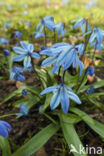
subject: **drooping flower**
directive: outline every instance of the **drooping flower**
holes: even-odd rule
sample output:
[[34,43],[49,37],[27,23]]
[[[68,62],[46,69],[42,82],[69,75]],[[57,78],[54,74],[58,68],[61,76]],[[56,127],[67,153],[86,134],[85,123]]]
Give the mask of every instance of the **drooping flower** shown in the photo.
[[92,86],[88,89],[90,90],[86,90],[88,91],[85,93],[90,94],[94,93],[94,87]]
[[10,56],[11,55],[8,49],[4,49],[4,52],[5,56]]
[[96,0],[90,0],[89,3],[85,6],[88,10],[89,9],[96,6],[96,2],[95,4]]
[[65,24],[61,22],[62,23],[56,24],[55,24],[54,28],[57,30],[58,34],[58,36],[62,36],[63,37],[65,33]]
[[26,25],[28,26],[32,26],[32,23],[30,21],[26,21]]
[[95,72],[95,71],[93,66],[89,66],[86,70],[86,77],[88,75],[93,76]]
[[14,80],[13,79],[17,81],[25,81],[26,80],[24,76],[22,74],[24,70],[22,69],[24,68],[16,67],[17,66],[13,67],[10,71],[10,80]]
[[84,18],[80,18],[79,20],[75,20],[71,22],[76,22],[73,27],[75,29],[79,27],[80,27],[82,32],[85,33],[86,32],[86,28],[87,26],[87,31],[90,31],[90,27],[86,19]]
[[3,37],[1,38],[0,39],[0,44],[9,44],[9,40]]
[[45,55],[51,56],[49,57],[42,62],[42,66],[50,66],[48,65],[54,64],[52,71],[53,74],[58,71],[58,68],[59,70],[60,66],[63,66],[63,70],[64,70],[68,69],[72,64],[73,68],[77,68],[75,67],[78,66],[80,67],[80,75],[81,75],[84,68],[84,66],[82,62],[80,60],[78,56],[81,55],[82,55],[84,48],[84,44],[75,45],[75,46],[65,43],[58,43],[54,45],[49,48],[47,48],[47,49],[40,52],[40,54]]
[[49,16],[48,16],[44,17],[44,18],[40,20],[39,24],[37,25],[35,35],[36,33],[35,38],[43,37],[46,35],[43,33],[44,27],[45,27],[49,29],[51,31],[55,30],[54,29],[54,25],[55,25],[53,17]]
[[20,104],[20,113],[16,113],[16,116],[19,117],[23,116],[27,116],[29,111],[27,106],[23,104]]
[[22,95],[25,96],[27,95],[27,90],[22,90]]
[[17,62],[20,61],[24,60],[24,67],[25,69],[31,66],[31,58],[35,58],[39,59],[40,57],[40,55],[38,53],[34,52],[34,48],[33,44],[26,44],[25,42],[21,41],[20,43],[22,47],[23,48],[18,47],[14,47],[13,50],[18,54],[20,54],[13,58],[14,63],[16,60]]
[[104,37],[104,31],[101,29],[97,27],[95,29],[94,27],[92,34],[90,36],[89,41],[90,45],[94,47],[95,51],[97,48],[100,52],[102,48],[102,44]]
[[15,31],[14,33],[14,37],[19,39],[23,36],[22,32],[18,31]]
[[7,122],[0,120],[0,136],[4,137],[5,138],[9,137],[8,136],[8,132],[9,134],[12,130],[12,129],[11,125]]
[[42,37],[45,37],[45,34],[41,32],[35,32],[35,39]]
[[3,28],[6,29],[10,28],[10,23],[9,25],[6,21],[6,24],[5,22]]
[[70,106],[70,100],[72,100],[78,104],[81,104],[81,102],[78,96],[74,93],[73,92],[71,88],[67,86],[63,83],[60,84],[56,86],[52,86],[47,88],[41,92],[41,95],[46,94],[52,92],[53,92],[53,96],[51,100],[50,105],[51,110],[53,110],[58,107],[58,106],[61,102],[61,108],[62,108],[64,113],[68,113],[68,110]]

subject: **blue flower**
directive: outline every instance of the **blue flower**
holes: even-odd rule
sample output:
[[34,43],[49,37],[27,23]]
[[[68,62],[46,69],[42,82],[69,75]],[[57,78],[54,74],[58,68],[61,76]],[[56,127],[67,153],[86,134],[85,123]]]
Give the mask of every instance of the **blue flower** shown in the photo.
[[86,77],[88,75],[93,76],[95,72],[95,71],[93,66],[89,66],[86,70]]
[[35,32],[35,39],[42,37],[45,37],[45,34],[41,32]]
[[54,28],[57,30],[58,34],[58,36],[62,36],[63,37],[65,33],[65,24],[63,23],[58,23],[60,24],[55,24]]
[[90,31],[90,27],[89,24],[88,24],[86,19],[84,18],[80,18],[79,20],[75,20],[71,22],[76,22],[73,27],[75,29],[79,27],[80,27],[82,32],[85,33],[86,31],[86,27],[87,25],[87,30]]
[[97,48],[100,52],[102,48],[102,44],[104,37],[104,31],[99,28],[95,27],[97,28],[94,28],[92,33],[89,39],[89,42],[91,46],[94,46],[95,51]]
[[14,32],[14,37],[20,39],[23,35],[21,32],[17,31]]
[[25,96],[27,95],[27,90],[22,90],[22,95]]
[[32,26],[32,23],[30,21],[26,21],[27,26]]
[[24,11],[23,13],[25,16],[28,15],[28,11]]
[[13,50],[18,54],[20,54],[13,58],[14,63],[16,60],[18,62],[24,60],[24,68],[27,68],[31,66],[31,58],[35,58],[39,59],[40,57],[40,55],[38,53],[34,52],[34,48],[33,44],[26,44],[25,42],[21,41],[20,43],[22,47],[23,48],[18,47],[14,47]]
[[1,38],[0,39],[0,44],[9,44],[9,40],[3,37]]
[[20,113],[16,113],[16,116],[19,117],[23,116],[27,116],[29,111],[27,106],[23,104],[20,104]]
[[36,34],[35,37],[36,38],[43,37],[46,35],[43,33],[44,27],[46,27],[51,31],[55,30],[54,29],[54,25],[55,25],[53,17],[49,16],[47,16],[42,19],[41,20],[37,26],[35,34]]
[[84,48],[84,44],[80,44],[75,46],[65,43],[58,43],[54,45],[49,48],[47,48],[47,49],[40,52],[40,54],[45,55],[51,56],[49,57],[42,62],[42,66],[48,66],[52,64],[54,64],[52,71],[53,74],[58,71],[58,68],[59,70],[60,66],[63,66],[63,70],[64,70],[68,69],[72,64],[73,68],[77,68],[75,67],[78,66],[80,67],[80,75],[81,75],[84,68],[84,66],[82,62],[80,60],[78,56],[78,55],[82,55]]
[[14,80],[19,81],[25,81],[26,80],[25,77],[20,73],[23,73],[24,70],[22,69],[24,68],[16,67],[17,66],[13,67],[10,71],[10,80],[16,79]]
[[89,40],[89,43],[91,43],[95,41],[99,42],[97,43],[102,43],[103,41],[104,35],[104,31],[101,29],[97,27],[95,28],[94,28]]
[[10,124],[4,121],[0,120],[0,136],[5,137],[3,138],[7,138],[8,137],[8,133],[12,131],[12,128]]
[[10,25],[6,22],[3,27],[5,29],[11,28],[10,27]]
[[90,94],[94,93],[94,87],[92,85],[89,90],[88,89],[86,93],[88,94]]
[[88,9],[94,7],[92,6],[96,6],[94,1],[96,0],[90,0],[89,2],[85,7]]
[[58,107],[58,106],[61,102],[61,106],[62,108],[64,113],[68,113],[68,111],[70,104],[70,99],[77,103],[77,104],[81,104],[81,102],[78,96],[74,93],[73,92],[71,88],[67,86],[63,83],[60,84],[56,86],[52,86],[47,88],[41,92],[41,95],[46,94],[52,92],[53,92],[53,96],[51,100],[50,105],[51,110],[53,110]]
[[11,55],[8,49],[4,49],[4,52],[5,56],[10,56]]

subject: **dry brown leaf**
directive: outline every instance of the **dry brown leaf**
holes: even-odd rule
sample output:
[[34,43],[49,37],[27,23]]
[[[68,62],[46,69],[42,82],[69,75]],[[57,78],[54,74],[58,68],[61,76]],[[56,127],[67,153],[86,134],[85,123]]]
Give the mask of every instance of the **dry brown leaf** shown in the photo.
[[16,82],[16,86],[18,89],[25,86],[25,83],[18,81]]
[[89,83],[90,81],[90,83],[94,82],[95,78],[95,74],[92,76],[88,75],[87,78]]
[[91,61],[92,60],[87,57],[89,56],[85,56],[83,60],[83,61],[85,68],[85,69],[90,65]]

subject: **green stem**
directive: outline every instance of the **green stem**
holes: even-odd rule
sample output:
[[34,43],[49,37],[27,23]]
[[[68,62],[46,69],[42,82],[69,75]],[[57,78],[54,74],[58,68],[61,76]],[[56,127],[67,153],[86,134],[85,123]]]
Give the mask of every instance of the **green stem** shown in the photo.
[[47,41],[46,30],[45,26],[44,25],[44,29],[45,39],[44,37],[45,41],[44,39],[45,45],[46,47],[47,45]]
[[0,116],[0,119],[11,116],[16,115],[14,114],[8,114]]
[[47,114],[45,113],[42,114],[44,115],[51,121],[55,124],[57,124],[57,122],[51,117]]

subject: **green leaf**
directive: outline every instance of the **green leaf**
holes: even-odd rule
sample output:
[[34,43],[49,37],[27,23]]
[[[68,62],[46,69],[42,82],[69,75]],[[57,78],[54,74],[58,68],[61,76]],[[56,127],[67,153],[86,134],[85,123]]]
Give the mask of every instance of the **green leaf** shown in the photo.
[[104,105],[96,99],[91,97],[92,98],[88,97],[87,97],[89,101],[95,105],[97,107],[102,109],[103,111],[104,109]]
[[0,147],[2,151],[2,156],[11,156],[11,151],[10,146],[7,139],[4,138],[0,136]]
[[23,103],[30,109],[33,105],[37,104],[40,100],[37,96],[29,96],[31,97],[26,97],[22,99],[18,100],[14,103],[13,104],[14,106],[19,107],[21,103]]
[[[66,118],[64,120],[64,116],[63,115],[61,116],[60,114],[59,118],[60,116],[60,121],[63,133],[66,141],[70,149],[72,149],[72,145],[76,150],[76,152],[73,151],[73,155],[76,156],[87,156],[84,150],[84,154],[82,153],[80,153],[80,147],[83,148],[82,142],[81,142],[79,137],[75,129],[73,124],[71,124],[64,122],[64,121]],[[70,123],[70,118],[69,121]]]
[[73,107],[72,108],[71,106],[70,111],[76,114],[83,120],[86,122],[88,122],[90,124],[94,125],[95,124],[92,118],[84,112],[81,110],[77,108]]
[[[82,120],[84,120],[88,126],[101,136],[103,139],[104,137],[104,124],[101,123],[95,120],[90,117],[85,113],[82,111],[78,109],[73,107],[74,108],[69,109],[76,114],[77,114],[81,117],[82,115]],[[83,119],[83,115],[85,114],[85,116]],[[90,122],[90,120],[91,120],[91,121]]]
[[[22,93],[23,88],[21,88],[17,90],[15,91],[14,91],[7,96],[2,102],[3,103],[7,102],[8,101],[12,98],[16,96],[21,96],[21,91]],[[24,89],[25,89],[25,88],[24,87]]]
[[22,96],[22,90],[27,89],[25,90],[30,91],[36,95],[40,98],[41,97],[40,92],[40,90],[34,87],[26,86],[24,86],[16,90],[11,93],[4,99],[2,103],[4,103],[8,101],[12,98],[16,96],[18,97]]
[[43,112],[49,107],[51,98],[52,98],[52,94],[49,94],[47,95],[46,96],[45,102],[42,109]]
[[13,152],[12,156],[29,156],[33,154],[39,150],[54,134],[58,131],[59,127],[59,126],[52,123],[53,124],[48,125],[47,127],[43,129],[37,134],[33,137],[25,144],[21,147],[14,153]]
[[[104,80],[100,80],[102,81],[95,82],[93,83],[93,87],[96,89],[102,87],[104,87]],[[78,93],[81,92],[83,92],[87,90],[91,87],[91,85],[87,85],[85,86],[81,86]]]
[[91,129],[92,129],[104,139],[104,124],[101,123],[95,120],[94,121],[95,124],[94,125],[90,124],[88,123],[90,122],[86,122]]
[[60,118],[60,114],[63,120],[63,122],[71,124],[75,124],[81,121],[82,119],[77,115],[70,113],[65,114],[61,111],[56,111],[56,113]]

